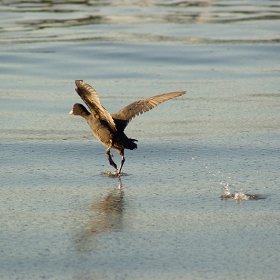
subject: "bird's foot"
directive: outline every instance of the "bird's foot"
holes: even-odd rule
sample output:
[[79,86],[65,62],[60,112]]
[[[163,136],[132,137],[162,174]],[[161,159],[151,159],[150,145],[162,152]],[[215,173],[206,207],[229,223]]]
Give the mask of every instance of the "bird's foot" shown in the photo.
[[106,171],[102,173],[102,175],[114,178],[121,178],[121,176],[128,176],[128,174],[126,173],[120,172],[120,173],[117,171]]
[[117,171],[105,171],[103,174],[103,175],[111,177],[118,177],[118,175]]

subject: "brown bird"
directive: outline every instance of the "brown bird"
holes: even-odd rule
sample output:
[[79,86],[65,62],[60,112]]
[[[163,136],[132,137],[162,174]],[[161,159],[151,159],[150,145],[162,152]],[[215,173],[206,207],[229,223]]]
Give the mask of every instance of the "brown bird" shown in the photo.
[[[170,92],[134,102],[115,113],[111,115],[101,104],[97,92],[88,84],[87,84],[82,80],[76,80],[75,83],[77,87],[75,90],[91,111],[89,112],[83,105],[78,103],[74,104],[73,109],[68,113],[71,114],[82,116],[88,123],[93,134],[103,145],[107,147],[106,153],[110,164],[112,166],[116,169],[116,175],[120,176],[123,165],[125,161],[124,153],[124,149],[128,149],[133,150],[137,148],[136,139],[129,138],[125,135],[124,130],[130,121],[137,116],[145,112],[170,99],[178,97],[186,93],[185,91]],[[110,151],[113,147],[121,157],[119,169],[113,159]]]

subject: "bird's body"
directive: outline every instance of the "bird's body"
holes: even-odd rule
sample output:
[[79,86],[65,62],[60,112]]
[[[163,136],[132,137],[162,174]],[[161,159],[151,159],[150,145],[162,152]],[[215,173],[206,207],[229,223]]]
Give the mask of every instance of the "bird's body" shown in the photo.
[[89,114],[84,116],[93,134],[104,146],[109,147],[112,143],[112,148],[117,149],[123,149],[123,148],[132,150],[137,148],[137,145],[134,143],[135,139],[129,139],[125,134],[125,133],[117,130],[113,130],[108,124],[106,121],[100,119],[93,116],[93,114]]
[[[89,108],[90,112],[81,104],[77,103],[75,104],[69,114],[80,115],[87,121],[93,134],[103,145],[107,147],[106,151],[109,162],[116,170],[119,176],[125,160],[124,155],[124,149],[128,149],[132,150],[137,148],[136,139],[129,138],[125,135],[124,130],[130,121],[135,117],[153,108],[159,104],[170,99],[183,95],[186,91],[173,92],[159,95],[142,100],[137,101],[125,107],[116,113],[111,115],[101,104],[97,92],[92,87],[81,80],[76,80],[75,82],[77,87],[76,91]],[[111,148],[115,149],[121,155],[121,161],[119,169],[112,159],[112,155],[110,151]]]

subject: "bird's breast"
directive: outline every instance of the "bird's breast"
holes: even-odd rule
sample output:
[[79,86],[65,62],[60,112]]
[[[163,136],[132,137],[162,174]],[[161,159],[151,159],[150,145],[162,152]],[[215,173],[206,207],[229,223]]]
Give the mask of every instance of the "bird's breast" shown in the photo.
[[100,142],[106,146],[109,146],[112,140],[113,136],[111,131],[108,125],[105,121],[102,121],[98,118],[92,117],[87,121],[93,134]]

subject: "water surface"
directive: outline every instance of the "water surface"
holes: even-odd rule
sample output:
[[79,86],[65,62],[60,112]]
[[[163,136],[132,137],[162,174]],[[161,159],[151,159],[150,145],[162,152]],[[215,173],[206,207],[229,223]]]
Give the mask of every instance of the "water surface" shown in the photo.
[[[0,142],[1,230],[0,279],[278,279],[280,274],[279,151],[280,96],[279,87],[279,19],[280,5],[276,1],[49,1],[0,1],[0,36]],[[137,151],[125,151],[126,159],[123,170],[128,175],[122,177],[123,190],[117,190],[119,180],[101,175],[111,168],[107,161],[104,147],[94,139],[84,119],[67,115],[73,104],[80,101],[74,89],[74,79],[83,79],[99,92],[102,105],[112,113],[135,100],[170,91],[187,90],[187,95],[167,102],[133,120],[126,130],[128,136],[139,140]],[[226,186],[232,194],[249,194],[265,199],[221,199]],[[119,156],[115,154],[115,161],[119,164]]]

